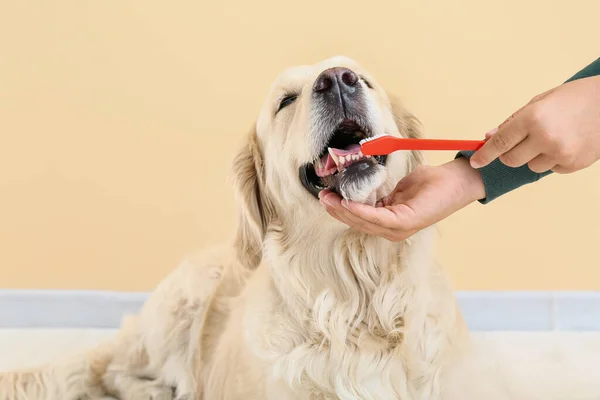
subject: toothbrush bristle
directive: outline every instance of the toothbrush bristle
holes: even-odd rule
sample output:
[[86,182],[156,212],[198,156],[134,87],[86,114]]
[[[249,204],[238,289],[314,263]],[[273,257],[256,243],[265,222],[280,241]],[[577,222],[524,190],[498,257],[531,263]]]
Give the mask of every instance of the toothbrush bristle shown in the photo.
[[377,134],[372,137],[366,138],[359,141],[360,146],[361,145],[365,143],[382,137],[389,136],[388,134]]

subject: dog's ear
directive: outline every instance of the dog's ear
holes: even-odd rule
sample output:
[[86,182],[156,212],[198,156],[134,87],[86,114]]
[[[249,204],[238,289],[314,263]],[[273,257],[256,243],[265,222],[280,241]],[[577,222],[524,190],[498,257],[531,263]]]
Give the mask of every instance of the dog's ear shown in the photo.
[[256,268],[261,261],[263,241],[270,220],[273,214],[271,203],[266,196],[265,185],[263,156],[258,141],[255,127],[245,140],[243,145],[234,159],[233,166],[233,182],[237,197],[238,211],[238,221],[234,241],[234,246],[238,260],[246,267],[252,269]]
[[[393,113],[395,122],[402,137],[411,138],[422,138],[422,125],[416,116],[411,113],[396,99],[391,97],[392,113]],[[408,171],[409,173],[413,171],[424,162],[423,155],[420,151],[411,151],[408,160]]]

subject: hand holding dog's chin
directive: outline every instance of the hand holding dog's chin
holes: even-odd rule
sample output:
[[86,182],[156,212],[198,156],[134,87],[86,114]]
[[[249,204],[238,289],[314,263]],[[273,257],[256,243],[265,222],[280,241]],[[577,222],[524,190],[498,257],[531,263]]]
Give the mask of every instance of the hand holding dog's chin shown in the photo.
[[327,212],[333,217],[355,229],[366,233],[380,236],[392,241],[401,241],[438,222],[471,203],[486,196],[480,173],[471,167],[466,159],[460,158],[439,166],[423,166],[408,175],[399,182],[394,190],[375,207],[369,205],[345,201],[331,191],[322,191],[319,197]]

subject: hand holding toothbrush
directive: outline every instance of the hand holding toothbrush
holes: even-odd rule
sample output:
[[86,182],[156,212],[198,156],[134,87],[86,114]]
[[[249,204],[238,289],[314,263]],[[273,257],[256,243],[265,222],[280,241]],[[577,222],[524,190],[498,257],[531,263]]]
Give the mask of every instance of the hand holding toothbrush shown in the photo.
[[510,167],[520,167],[526,164],[534,172],[541,173],[552,170],[557,173],[571,173],[588,167],[600,158],[600,76],[595,76],[566,83],[537,96],[498,127],[487,134],[488,141],[470,158],[473,168],[482,168],[498,158],[501,162]]
[[[375,151],[386,147],[389,152],[402,149],[446,150],[457,146],[463,150],[467,144],[475,151],[470,160],[459,158],[437,167],[423,166],[402,179],[391,194],[377,207],[345,202],[336,194],[328,191],[321,192],[320,199],[329,214],[357,230],[381,236],[393,241],[403,240],[423,229],[442,220],[472,202],[487,197],[481,170],[474,169],[486,166],[497,158],[508,167],[519,167],[527,164],[533,175],[551,170],[558,173],[571,173],[589,166],[600,158],[600,74],[566,83],[538,96],[508,119],[499,128],[487,133],[487,143],[462,143],[451,141],[411,141],[388,138],[375,139],[362,145],[369,146]],[[534,180],[527,173],[514,169],[514,183],[504,182],[496,196]],[[485,185],[494,185],[492,173]]]

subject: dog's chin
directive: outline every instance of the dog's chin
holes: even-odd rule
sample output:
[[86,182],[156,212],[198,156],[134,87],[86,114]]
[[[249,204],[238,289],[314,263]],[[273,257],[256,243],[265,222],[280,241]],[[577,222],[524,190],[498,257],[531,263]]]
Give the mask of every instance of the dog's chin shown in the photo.
[[375,205],[376,201],[382,196],[381,191],[387,179],[387,169],[372,158],[366,159],[354,164],[335,175],[333,183],[330,188],[336,192],[343,198],[350,201],[372,205]]
[[385,190],[390,188],[386,185],[388,175],[387,168],[385,164],[387,157],[384,156],[380,157],[372,157],[363,159],[332,175],[320,179],[315,173],[313,164],[305,164],[300,169],[300,180],[305,189],[316,198],[321,190],[327,189],[337,193],[344,199],[355,202],[373,205],[386,194]]

